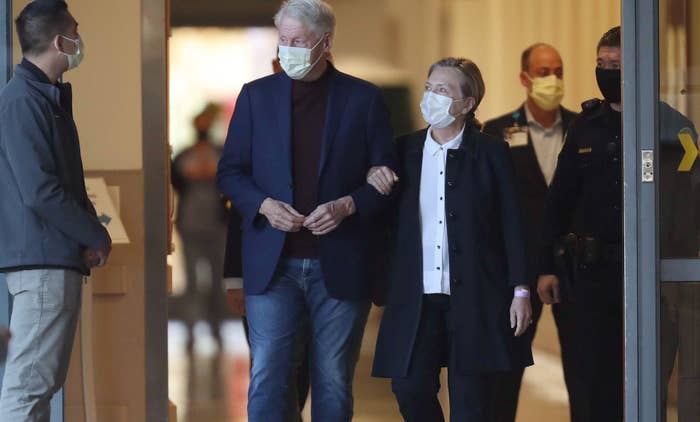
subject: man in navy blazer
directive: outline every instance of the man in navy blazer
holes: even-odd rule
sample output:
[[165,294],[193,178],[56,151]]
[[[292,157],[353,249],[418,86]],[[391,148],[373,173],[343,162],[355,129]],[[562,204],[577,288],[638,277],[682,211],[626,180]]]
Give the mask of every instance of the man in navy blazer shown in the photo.
[[288,395],[295,333],[305,323],[310,327],[310,362],[313,420],[350,421],[352,416],[352,381],[369,307],[373,281],[372,225],[375,218],[390,202],[365,181],[369,169],[378,166],[395,167],[388,113],[379,89],[368,83],[337,71],[328,60],[333,38],[335,19],[331,7],[321,0],[291,0],[283,3],[274,20],[279,32],[279,59],[284,72],[245,84],[239,95],[218,172],[218,185],[243,216],[242,250],[244,287],[253,362],[248,402],[248,416],[251,421],[283,421],[294,402]]

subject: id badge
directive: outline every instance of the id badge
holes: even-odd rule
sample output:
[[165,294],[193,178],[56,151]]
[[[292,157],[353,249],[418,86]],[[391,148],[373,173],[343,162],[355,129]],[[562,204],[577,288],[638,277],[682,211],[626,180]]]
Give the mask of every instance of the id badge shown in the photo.
[[525,126],[513,126],[515,127],[506,128],[504,131],[504,138],[509,144],[511,148],[523,147],[528,145],[528,128]]

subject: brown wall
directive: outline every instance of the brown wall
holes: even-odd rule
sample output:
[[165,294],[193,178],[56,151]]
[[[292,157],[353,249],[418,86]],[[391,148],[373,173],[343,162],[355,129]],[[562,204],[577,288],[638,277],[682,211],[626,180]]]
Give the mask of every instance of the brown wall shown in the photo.
[[[145,401],[144,312],[145,308],[143,291],[144,279],[143,175],[141,171],[88,172],[87,177],[103,176],[109,186],[120,186],[121,217],[131,240],[131,245],[115,245],[107,267],[95,271],[89,282],[92,283],[94,315],[92,319],[93,331],[95,390],[98,417],[100,422],[133,422],[145,420]],[[82,422],[82,387],[80,343],[78,339],[74,348],[66,391],[66,421]]]

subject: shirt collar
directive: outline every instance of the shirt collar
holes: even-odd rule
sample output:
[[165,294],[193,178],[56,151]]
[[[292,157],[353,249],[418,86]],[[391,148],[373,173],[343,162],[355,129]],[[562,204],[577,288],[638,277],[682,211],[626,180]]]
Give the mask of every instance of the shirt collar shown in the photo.
[[46,74],[36,65],[25,58],[24,57],[19,65],[28,71],[40,82],[48,84],[52,84],[52,83]]
[[563,124],[561,112],[561,108],[557,107],[557,112],[554,124],[549,128],[545,128],[538,122],[534,118],[530,111],[527,102],[524,105],[525,114],[528,126],[536,126],[543,130],[550,130],[554,129]]
[[445,144],[439,144],[432,136],[432,127],[429,128],[427,132],[424,150],[426,154],[432,155],[436,154],[442,150],[452,149],[456,149],[460,147],[462,142],[463,138],[464,131],[466,126],[464,126],[458,135]]

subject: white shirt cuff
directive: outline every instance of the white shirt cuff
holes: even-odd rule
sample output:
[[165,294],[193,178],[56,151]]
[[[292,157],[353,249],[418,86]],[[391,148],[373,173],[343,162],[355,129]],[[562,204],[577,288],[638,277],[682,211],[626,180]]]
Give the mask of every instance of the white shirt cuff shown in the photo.
[[225,290],[229,290],[242,289],[243,287],[243,279],[241,278],[237,278],[231,277],[229,278],[224,278],[223,281],[223,285]]

